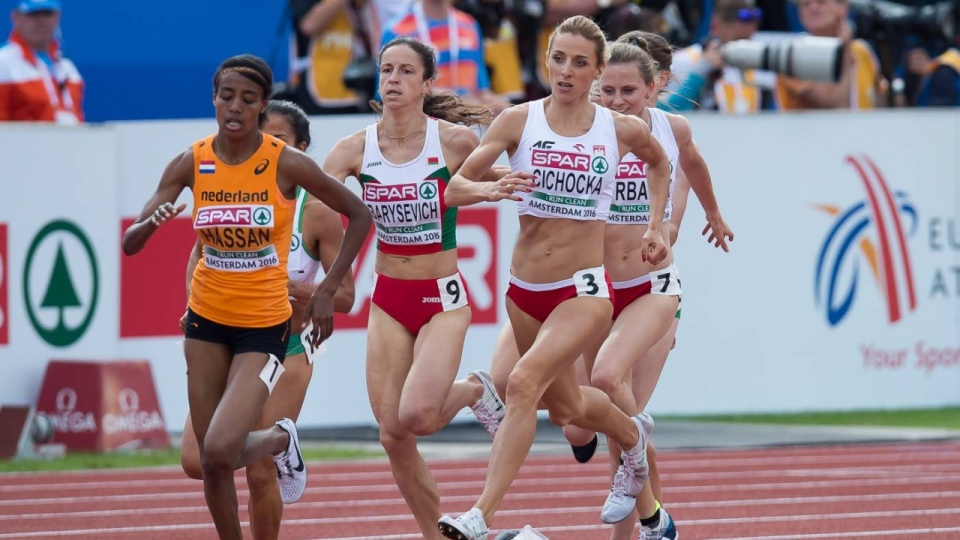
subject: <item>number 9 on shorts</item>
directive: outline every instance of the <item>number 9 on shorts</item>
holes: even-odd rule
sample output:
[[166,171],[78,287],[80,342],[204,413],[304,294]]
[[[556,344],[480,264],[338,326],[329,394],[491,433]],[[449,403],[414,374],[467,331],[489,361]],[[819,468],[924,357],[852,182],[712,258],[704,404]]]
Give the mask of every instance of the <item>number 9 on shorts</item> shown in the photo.
[[442,307],[445,312],[460,308],[468,305],[467,292],[461,276],[458,271],[458,273],[448,277],[437,280]]

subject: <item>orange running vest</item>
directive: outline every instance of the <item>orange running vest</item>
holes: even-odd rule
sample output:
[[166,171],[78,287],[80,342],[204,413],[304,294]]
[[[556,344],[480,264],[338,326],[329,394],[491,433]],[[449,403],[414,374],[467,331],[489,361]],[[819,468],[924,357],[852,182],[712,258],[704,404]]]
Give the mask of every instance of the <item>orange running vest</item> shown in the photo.
[[284,198],[277,185],[277,165],[285,143],[267,134],[262,134],[263,140],[257,151],[241,165],[231,165],[219,160],[213,149],[213,134],[193,144],[194,164],[194,188],[193,226],[201,243],[201,258],[192,276],[189,308],[201,316],[224,325],[251,328],[262,328],[284,323],[292,314],[287,291],[287,262],[291,241],[295,201]]

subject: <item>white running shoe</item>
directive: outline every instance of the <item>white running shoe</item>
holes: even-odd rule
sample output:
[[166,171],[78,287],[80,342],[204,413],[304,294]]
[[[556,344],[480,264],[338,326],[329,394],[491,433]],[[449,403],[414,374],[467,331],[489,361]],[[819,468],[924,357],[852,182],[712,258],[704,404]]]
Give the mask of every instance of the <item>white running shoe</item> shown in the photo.
[[442,516],[438,522],[438,526],[442,535],[453,540],[487,540],[488,536],[488,528],[486,524],[481,510],[477,508],[472,508],[471,510],[455,519],[446,515]]
[[525,525],[523,529],[506,531],[497,536],[496,540],[549,540],[546,536],[533,528],[529,525]]
[[291,504],[299,501],[305,491],[307,480],[307,474],[300,448],[297,429],[295,423],[288,418],[282,418],[275,424],[288,433],[289,441],[285,451],[273,457],[277,471],[279,487],[282,501],[286,504]]
[[653,419],[648,415],[641,413],[632,419],[638,427],[639,442],[630,450],[621,452],[621,464],[613,480],[610,492],[601,510],[601,519],[604,523],[611,524],[617,523],[629,517],[635,507],[636,498],[646,482],[649,475],[649,465],[647,461],[646,452],[647,441],[654,425]]
[[603,523],[612,524],[620,522],[630,516],[635,507],[637,495],[643,487],[642,483],[638,484],[633,476],[627,472],[624,466],[620,465],[612,483],[610,491],[602,507],[600,516]]
[[494,383],[490,374],[482,370],[477,370],[470,373],[479,379],[484,388],[483,392],[480,398],[471,408],[475,416],[486,429],[491,436],[495,435],[505,415],[505,406],[497,392]]
[[674,521],[670,515],[661,507],[660,512],[660,521],[656,528],[650,528],[645,526],[641,526],[638,540],[678,540],[679,536]]
[[637,444],[632,448],[621,453],[621,458],[623,465],[628,472],[637,478],[641,487],[646,481],[649,474],[649,465],[647,459],[647,444],[649,436],[653,429],[654,425],[654,420],[648,415],[644,413],[641,413],[632,418],[637,426],[639,434],[639,439]]

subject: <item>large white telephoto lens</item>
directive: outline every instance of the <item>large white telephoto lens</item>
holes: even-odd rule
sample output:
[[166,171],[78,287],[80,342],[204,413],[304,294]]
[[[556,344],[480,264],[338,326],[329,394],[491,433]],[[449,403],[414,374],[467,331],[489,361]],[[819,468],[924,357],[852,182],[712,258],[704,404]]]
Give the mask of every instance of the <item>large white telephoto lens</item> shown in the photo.
[[757,69],[773,71],[780,74],[799,79],[817,82],[839,82],[842,67],[843,49],[842,41],[838,38],[803,36],[793,39],[771,43],[749,40],[740,40],[729,42],[723,46],[722,53],[726,63],[741,69]]

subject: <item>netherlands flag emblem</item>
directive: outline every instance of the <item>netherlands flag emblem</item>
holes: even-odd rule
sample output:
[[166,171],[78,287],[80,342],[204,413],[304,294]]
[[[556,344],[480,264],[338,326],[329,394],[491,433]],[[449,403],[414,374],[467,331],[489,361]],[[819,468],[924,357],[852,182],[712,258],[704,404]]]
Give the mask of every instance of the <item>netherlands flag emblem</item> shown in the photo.
[[427,160],[428,165],[438,165],[439,163],[439,158],[437,157],[428,157]]
[[215,161],[211,160],[201,160],[199,164],[198,170],[199,174],[215,174]]

